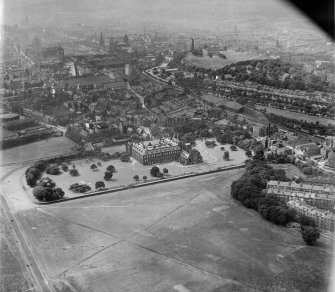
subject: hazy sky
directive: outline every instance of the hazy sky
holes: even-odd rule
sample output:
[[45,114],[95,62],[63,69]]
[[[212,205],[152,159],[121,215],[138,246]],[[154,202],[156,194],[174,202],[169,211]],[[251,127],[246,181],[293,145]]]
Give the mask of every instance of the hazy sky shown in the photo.
[[137,23],[142,23],[147,21],[168,24],[166,25],[211,29],[222,27],[227,23],[232,22],[242,25],[257,25],[257,23],[264,27],[264,22],[274,25],[277,21],[281,25],[286,22],[293,21],[299,25],[308,25],[309,21],[284,1],[282,0],[94,0],[4,0],[5,22],[16,21],[18,18],[26,15],[36,23],[52,25],[58,25],[61,23],[77,23],[75,22],[88,23],[95,25],[105,23],[114,19],[119,19]]

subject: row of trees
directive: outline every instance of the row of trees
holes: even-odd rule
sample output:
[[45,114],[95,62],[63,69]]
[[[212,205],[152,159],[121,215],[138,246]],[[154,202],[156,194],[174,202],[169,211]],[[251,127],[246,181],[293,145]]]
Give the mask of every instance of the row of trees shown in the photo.
[[47,177],[41,179],[42,173],[46,170],[50,168],[47,162],[43,161],[37,161],[32,166],[27,169],[26,174],[26,181],[29,186],[34,188],[33,190],[33,194],[35,198],[41,201],[50,201],[57,200],[61,199],[64,195],[64,191],[60,188],[56,188],[56,185],[54,181]]
[[319,232],[313,223],[309,219],[297,217],[297,211],[288,207],[285,202],[275,195],[270,194],[266,194],[262,191],[266,188],[267,181],[271,179],[272,180],[289,181],[283,170],[275,170],[271,167],[263,160],[258,160],[257,158],[247,162],[246,173],[239,179],[233,182],[231,188],[231,194],[233,198],[240,201],[245,207],[253,209],[257,211],[266,219],[278,225],[285,225],[292,221],[300,221],[301,227],[302,225],[301,231],[303,238],[307,244],[314,244],[319,235]]
[[213,72],[217,75],[223,76],[229,74],[235,77],[237,81],[243,82],[247,80],[253,82],[274,87],[295,90],[320,91],[329,92],[333,92],[334,90],[328,82],[321,80],[321,78],[310,73],[304,70],[302,65],[284,62],[278,59],[270,60],[250,60],[238,62],[224,67]]
[[16,136],[5,139],[5,138],[0,141],[0,147],[1,149],[5,149],[31,143],[36,141],[39,140],[45,139],[51,136],[53,131],[49,130],[45,130],[45,131],[22,135],[23,136]]
[[42,161],[37,161],[39,162],[36,162],[30,167],[26,170],[26,180],[27,184],[31,187],[34,187],[39,179],[40,179],[42,174],[48,166],[46,162]]
[[335,126],[331,125],[332,124],[325,125],[321,124],[318,122],[314,123],[310,122],[308,122],[305,120],[301,120],[293,119],[277,115],[276,115],[272,113],[270,114],[265,114],[268,119],[270,123],[276,123],[291,129],[304,130],[308,131],[309,134],[313,134],[317,133],[321,135],[335,135]]

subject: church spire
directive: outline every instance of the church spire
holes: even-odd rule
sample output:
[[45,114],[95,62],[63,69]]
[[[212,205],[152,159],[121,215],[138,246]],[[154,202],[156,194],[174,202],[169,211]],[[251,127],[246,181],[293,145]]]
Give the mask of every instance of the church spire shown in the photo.
[[99,40],[99,44],[102,49],[105,45],[104,36],[103,38],[103,34],[101,31],[100,39]]

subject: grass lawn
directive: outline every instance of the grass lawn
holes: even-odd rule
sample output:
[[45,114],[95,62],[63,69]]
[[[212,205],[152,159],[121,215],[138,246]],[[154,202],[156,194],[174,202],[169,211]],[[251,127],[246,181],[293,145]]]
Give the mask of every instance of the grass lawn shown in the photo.
[[[69,185],[76,183],[85,183],[90,185],[93,191],[95,188],[95,183],[98,181],[104,181],[106,187],[109,188],[124,186],[128,186],[130,184],[143,182],[143,176],[147,176],[148,180],[158,179],[154,178],[150,175],[150,170],[153,165],[144,165],[132,158],[130,162],[122,162],[119,160],[114,160],[107,162],[97,159],[84,159],[72,161],[69,165],[70,169],[74,163],[76,169],[79,171],[79,176],[75,177],[71,176],[68,171],[58,175],[54,175],[44,174],[44,176],[51,177],[56,183],[60,187],[66,192],[65,197],[72,197],[80,195],[69,190]],[[205,145],[205,141],[197,140],[195,148],[201,152],[204,162],[200,164],[185,166],[177,162],[173,162],[161,164],[156,164],[160,169],[167,168],[168,172],[167,177],[185,174],[202,172],[216,169],[219,167],[223,167],[235,165],[243,163],[247,158],[244,150],[240,149],[236,151],[231,151],[228,144],[224,147],[230,152],[230,159],[227,161],[222,159],[224,151],[221,150],[222,145],[216,141],[217,146],[210,148]],[[110,165],[114,165],[116,171],[111,181],[106,181],[103,179],[106,168]],[[94,171],[90,169],[90,164],[96,164],[99,162],[103,165]],[[140,179],[138,182],[133,179],[134,175],[138,175]],[[108,150],[112,153],[116,150],[111,148]]]
[[194,292],[213,291],[304,291],[327,292],[332,256],[332,243],[323,238],[316,247],[309,247],[305,245],[299,233],[292,229],[276,226],[262,219],[257,212],[244,208],[230,198],[230,184],[245,172],[240,169],[177,181],[74,201],[70,201],[29,210],[20,211],[18,215],[28,240],[46,275],[56,291],[137,291],[190,291]]

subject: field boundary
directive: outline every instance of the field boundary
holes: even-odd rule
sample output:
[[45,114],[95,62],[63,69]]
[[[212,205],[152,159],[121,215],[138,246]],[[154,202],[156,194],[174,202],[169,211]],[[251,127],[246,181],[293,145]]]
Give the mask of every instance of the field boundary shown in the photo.
[[[103,190],[89,193],[85,193],[79,196],[70,198],[64,198],[59,200],[47,202],[42,202],[38,201],[33,198],[33,203],[40,205],[46,205],[55,204],[63,202],[81,199],[89,197],[92,197],[114,192],[123,191],[130,189],[143,187],[167,182],[199,176],[214,173],[223,172],[236,169],[240,169],[245,167],[245,163],[241,164],[227,167],[221,167],[217,169],[203,172],[186,174],[187,175],[183,175],[167,178],[161,178],[163,179],[137,184],[133,184],[126,186],[117,187],[112,189]],[[29,192],[29,189],[24,191]],[[27,195],[31,198],[29,194]]]

